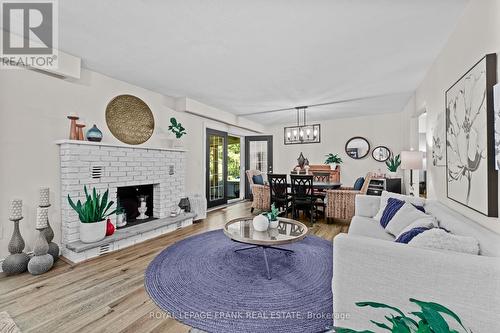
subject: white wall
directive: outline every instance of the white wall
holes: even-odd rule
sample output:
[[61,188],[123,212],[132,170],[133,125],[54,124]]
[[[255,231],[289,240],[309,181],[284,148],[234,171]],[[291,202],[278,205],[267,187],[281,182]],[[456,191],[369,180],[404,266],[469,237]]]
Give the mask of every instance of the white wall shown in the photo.
[[[428,112],[428,121],[427,128],[433,128],[437,113],[445,113],[444,99],[445,91],[473,65],[488,53],[499,53],[500,47],[500,0],[473,0],[468,4],[463,16],[459,21],[453,33],[416,92],[416,106],[425,105]],[[428,163],[428,197],[439,199],[452,208],[473,219],[500,234],[500,221],[496,218],[488,218],[448,199],[446,193],[446,167],[435,167]],[[427,134],[428,154],[428,160],[431,161],[431,143],[432,134],[429,130]]]
[[[105,121],[105,109],[108,102],[117,95],[130,94],[140,97],[148,104],[155,117],[155,131],[150,140],[141,146],[148,147],[166,147],[174,136],[167,132],[170,117],[175,116],[186,128],[187,134],[182,140],[185,148],[189,150],[187,157],[186,193],[205,193],[205,128],[210,127],[233,132],[245,133],[243,130],[191,115],[187,113],[174,111],[175,99],[84,69],[80,80],[66,80],[29,70],[2,70],[0,74],[0,189],[0,259],[8,255],[7,248],[13,229],[12,223],[8,220],[10,199],[17,197],[23,199],[24,205],[23,209],[24,219],[20,222],[22,234],[27,244],[26,250],[31,250],[35,239],[36,233],[34,229],[36,208],[38,203],[38,188],[44,184],[51,188],[52,206],[50,210],[50,221],[56,234],[55,241],[60,243],[60,196],[58,148],[54,141],[69,137],[69,120],[65,117],[73,112],[81,116],[81,121],[89,126],[95,123],[103,132],[104,136],[103,142],[119,143],[108,130]],[[224,114],[219,112],[217,117],[230,123],[233,119],[222,119]]]
[[368,140],[372,148],[383,144],[397,154],[401,151],[408,148],[407,119],[408,113],[397,113],[363,117],[349,118],[321,121],[321,143],[314,144],[284,145],[283,140],[283,125],[272,127],[271,132],[274,136],[274,173],[289,173],[297,163],[297,159],[301,151],[311,164],[323,164],[325,160],[325,155],[329,153],[339,154],[344,162],[341,167],[341,182],[346,186],[352,186],[358,177],[365,176],[367,172],[380,170],[386,172],[386,164],[375,161],[371,155],[371,150],[368,156],[360,160],[354,160],[345,154],[345,143],[353,136],[363,136]]

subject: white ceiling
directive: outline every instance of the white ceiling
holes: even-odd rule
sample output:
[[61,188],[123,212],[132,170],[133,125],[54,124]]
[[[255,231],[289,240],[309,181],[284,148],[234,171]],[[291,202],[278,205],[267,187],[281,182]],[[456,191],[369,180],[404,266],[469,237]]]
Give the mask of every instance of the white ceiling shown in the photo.
[[[468,0],[278,0],[274,1],[254,0],[219,0],[215,1],[189,0],[162,1],[158,0],[61,0],[59,25],[60,47],[63,51],[82,57],[84,67],[171,96],[187,96],[209,105],[237,114],[349,99],[373,97],[309,110],[308,118],[313,120],[401,111],[445,43]],[[296,115],[292,110],[248,117],[266,123],[293,123]]]

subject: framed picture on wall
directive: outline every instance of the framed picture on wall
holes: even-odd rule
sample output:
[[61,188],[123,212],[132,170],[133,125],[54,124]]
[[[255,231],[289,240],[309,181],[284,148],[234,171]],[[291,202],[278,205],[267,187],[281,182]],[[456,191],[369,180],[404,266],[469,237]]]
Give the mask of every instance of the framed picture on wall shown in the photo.
[[446,161],[447,183],[447,197],[487,216],[498,217],[498,174],[495,168],[494,110],[493,103],[493,87],[496,82],[496,54],[489,54],[483,58],[454,83],[445,93],[446,119]]

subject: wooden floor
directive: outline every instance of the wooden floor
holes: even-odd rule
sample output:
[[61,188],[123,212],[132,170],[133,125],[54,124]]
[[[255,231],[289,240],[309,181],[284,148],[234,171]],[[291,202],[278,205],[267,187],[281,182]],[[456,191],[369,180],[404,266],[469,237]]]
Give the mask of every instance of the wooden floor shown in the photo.
[[[134,332],[165,332],[180,333],[189,331],[189,327],[169,318],[164,318],[163,313],[148,296],[143,286],[145,269],[154,257],[162,250],[173,243],[193,235],[220,228],[230,219],[249,215],[250,202],[243,202],[209,213],[206,220],[149,241],[75,265],[71,265],[59,260],[52,270],[41,276],[33,276],[27,273],[21,275],[8,277],[0,273],[0,311],[7,311],[23,332]],[[311,229],[312,234],[330,240],[340,232],[347,232],[348,225],[341,223],[327,224],[320,220]]]

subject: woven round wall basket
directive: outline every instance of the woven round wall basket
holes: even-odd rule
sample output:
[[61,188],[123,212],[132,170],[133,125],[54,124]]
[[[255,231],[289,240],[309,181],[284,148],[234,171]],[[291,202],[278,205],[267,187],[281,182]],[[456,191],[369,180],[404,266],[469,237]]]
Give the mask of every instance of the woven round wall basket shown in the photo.
[[146,103],[139,98],[131,95],[119,95],[112,99],[108,104],[106,108],[106,122],[109,129],[113,135],[122,142],[129,144],[136,145],[144,143],[152,136],[154,129],[154,118],[150,109]]

